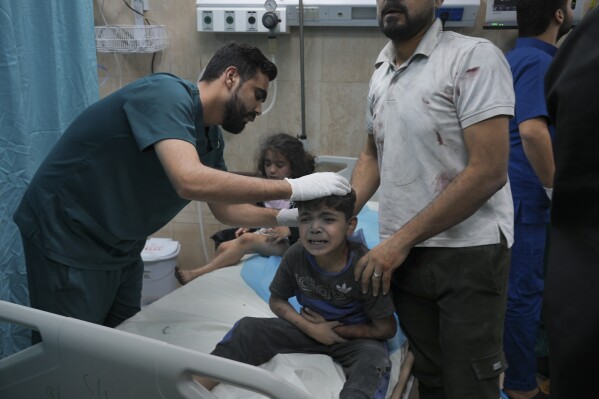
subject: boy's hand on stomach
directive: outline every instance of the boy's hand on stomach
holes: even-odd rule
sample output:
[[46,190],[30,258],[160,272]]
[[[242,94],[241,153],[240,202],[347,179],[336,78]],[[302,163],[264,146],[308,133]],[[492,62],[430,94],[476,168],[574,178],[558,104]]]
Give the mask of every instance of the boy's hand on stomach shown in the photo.
[[342,325],[342,323],[338,321],[329,321],[331,322],[317,323],[313,324],[310,328],[309,334],[312,338],[321,343],[327,345],[332,345],[337,343],[346,342],[347,340],[338,335],[334,330],[335,327]]

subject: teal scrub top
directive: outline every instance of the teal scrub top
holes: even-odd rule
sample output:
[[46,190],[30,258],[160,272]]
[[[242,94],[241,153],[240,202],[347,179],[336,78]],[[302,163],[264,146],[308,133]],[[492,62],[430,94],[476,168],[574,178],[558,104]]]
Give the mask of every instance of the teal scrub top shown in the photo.
[[187,205],[190,201],[179,197],[170,182],[153,148],[154,143],[166,139],[177,139],[186,141],[194,145],[203,164],[226,171],[223,155],[224,143],[221,130],[216,126],[204,126],[202,109],[197,85],[169,74],[161,73],[145,77],[128,85],[90,106],[72,123],[50,152],[34,176],[14,216],[21,233],[53,260],[75,267],[96,270],[117,270],[139,259],[147,237],[165,225]]

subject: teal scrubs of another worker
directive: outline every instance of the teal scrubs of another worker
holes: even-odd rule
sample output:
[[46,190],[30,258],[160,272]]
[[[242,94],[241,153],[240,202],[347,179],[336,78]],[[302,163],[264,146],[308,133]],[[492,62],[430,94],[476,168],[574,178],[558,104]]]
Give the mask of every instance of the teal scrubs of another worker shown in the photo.
[[143,266],[140,255],[147,237],[165,225],[190,202],[179,197],[170,182],[153,148],[154,144],[165,139],[180,139],[191,143],[195,146],[203,164],[226,171],[223,155],[224,143],[220,129],[215,126],[204,126],[202,109],[197,85],[169,74],[154,74],[131,83],[87,108],[68,128],[36,172],[14,216],[21,233],[25,252],[31,303],[32,307],[104,325],[114,326],[139,311],[142,284]]

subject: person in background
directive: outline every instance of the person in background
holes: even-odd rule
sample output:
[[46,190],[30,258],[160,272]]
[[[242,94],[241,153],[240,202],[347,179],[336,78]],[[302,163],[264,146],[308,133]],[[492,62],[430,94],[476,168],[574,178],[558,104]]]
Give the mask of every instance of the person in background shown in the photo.
[[[148,237],[167,223],[192,200],[206,201],[218,220],[224,223],[245,226],[268,226],[295,222],[296,211],[260,208],[247,204],[255,201],[280,199],[303,200],[333,194],[344,194],[350,190],[348,182],[335,173],[312,174],[298,179],[279,180],[254,178],[228,173],[223,157],[224,140],[219,126],[232,133],[240,133],[248,122],[260,115],[270,82],[277,76],[277,68],[257,48],[233,42],[217,51],[206,67],[205,72],[196,85],[164,72],[147,76],[118,90],[87,108],[72,123],[49,153],[35,174],[14,215],[14,219],[21,233],[26,261],[31,307],[111,327],[115,326],[140,310],[143,268],[140,254]],[[34,333],[33,343],[41,338]]]
[[514,239],[508,285],[508,296],[504,332],[504,351],[508,365],[503,384],[505,393],[511,399],[547,398],[545,394],[539,390],[537,380],[537,358],[536,347],[541,315],[545,264],[544,260],[554,173],[554,163],[552,146],[553,126],[548,124],[544,88],[544,77],[555,53],[557,40],[571,29],[573,17],[572,0],[517,0],[516,5],[518,28],[518,38],[514,48],[505,55],[513,75],[515,97],[515,117],[510,120],[510,156],[508,172],[514,205]]
[[[215,256],[209,263],[196,269],[188,270],[175,269],[175,275],[180,284],[184,285],[195,278],[220,268],[237,264],[245,254],[256,253],[262,256],[282,256],[289,246],[297,241],[298,233],[296,227],[278,226],[273,228],[265,229],[232,228],[220,231],[212,237],[217,245]],[[267,137],[262,143],[257,156],[257,172],[260,177],[271,179],[298,178],[314,172],[315,168],[315,157],[305,150],[300,140],[287,134],[281,133]],[[287,200],[275,200],[263,202],[258,205],[273,209],[289,209],[291,203]]]
[[597,286],[599,279],[599,133],[597,114],[599,108],[599,8],[595,7],[577,25],[559,48],[547,72],[545,83],[547,106],[549,118],[555,125],[554,155],[555,161],[554,189],[551,210],[549,256],[544,295],[544,316],[547,332],[550,359],[551,399],[596,398],[596,363],[599,356],[599,290]]
[[[355,192],[342,196],[331,196],[309,201],[301,201],[297,203],[299,211],[299,241],[286,252],[271,284],[269,306],[277,318],[254,318],[248,317],[241,319],[216,347],[211,354],[258,366],[280,353],[317,353],[329,355],[342,365],[347,378],[338,398],[384,398],[387,390],[391,365],[384,340],[392,338],[397,330],[392,300],[389,296],[373,296],[371,292],[363,293],[353,274],[355,264],[367,251],[365,245],[348,240],[358,223],[354,214]],[[195,379],[210,390],[217,385],[218,381],[199,376]],[[287,300],[295,295],[302,308],[299,314]]]
[[513,207],[507,175],[509,144],[508,122],[514,111],[514,94],[511,74],[503,53],[487,40],[443,31],[441,21],[435,18],[441,0],[377,0],[377,15],[382,32],[391,40],[377,58],[368,96],[367,143],[360,155],[352,176],[352,183],[357,194],[357,211],[379,189],[379,218],[381,242],[357,263],[355,276],[366,291],[370,285],[374,294],[387,295],[391,290],[402,330],[406,333],[414,359],[413,373],[419,381],[419,398],[497,399],[500,395],[499,376],[505,368],[502,343],[510,252],[513,239]]

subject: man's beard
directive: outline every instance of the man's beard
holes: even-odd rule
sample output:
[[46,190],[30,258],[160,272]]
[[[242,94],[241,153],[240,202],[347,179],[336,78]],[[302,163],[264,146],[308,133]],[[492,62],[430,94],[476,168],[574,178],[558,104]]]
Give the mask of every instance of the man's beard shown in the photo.
[[245,127],[246,123],[243,119],[246,117],[250,120],[253,120],[256,116],[256,112],[248,112],[246,108],[239,98],[238,95],[238,90],[237,89],[230,98],[226,101],[223,119],[223,123],[221,125],[224,130],[233,134],[238,134],[242,132]]
[[572,29],[573,22],[572,19],[566,20],[566,18],[568,18],[567,10],[565,10],[564,13],[565,17],[564,21],[561,26],[560,26],[558,31],[557,40],[558,40],[566,34]]
[[[387,2],[381,11],[379,18],[379,26],[384,35],[393,41],[404,41],[412,38],[418,34],[425,27],[431,23],[431,15],[426,13],[420,14],[414,16],[409,14],[406,6],[400,3],[391,2]],[[389,8],[400,12],[404,15],[405,21],[405,25],[400,25],[394,22],[387,24],[384,21],[386,16],[385,13]]]

